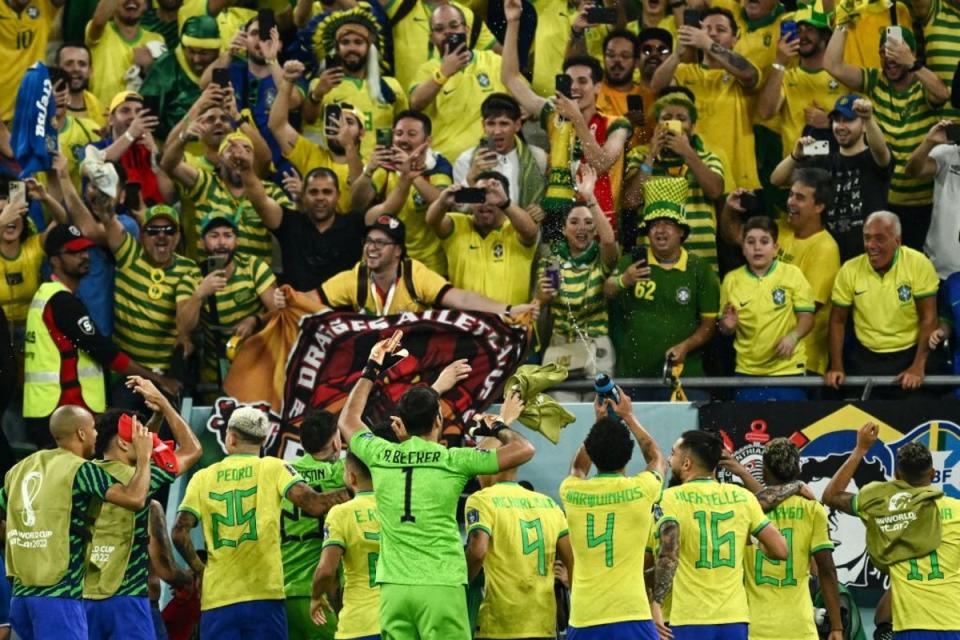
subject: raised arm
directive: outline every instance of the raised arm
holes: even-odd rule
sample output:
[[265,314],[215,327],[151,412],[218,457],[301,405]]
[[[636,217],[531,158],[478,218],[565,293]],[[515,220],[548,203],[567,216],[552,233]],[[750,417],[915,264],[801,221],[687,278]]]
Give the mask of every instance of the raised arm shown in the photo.
[[942,120],[934,125],[914,151],[910,154],[905,167],[906,174],[910,177],[932,179],[937,173],[937,162],[930,157],[931,151],[938,145],[947,143],[945,128],[953,123],[948,120]]
[[277,94],[269,113],[268,126],[280,146],[282,152],[285,156],[292,151],[300,136],[296,129],[289,123],[289,114],[292,94],[294,90],[294,82],[301,77],[304,71],[304,66],[302,62],[295,60],[289,60],[283,64],[283,78],[277,90]]
[[[925,66],[921,66],[914,74],[914,78],[922,84],[925,90],[928,101],[935,107],[939,107],[950,99],[950,90],[936,74]],[[885,44],[887,56],[897,63],[909,69],[914,67],[918,60],[917,56],[903,40],[888,39]]]
[[845,25],[839,25],[830,38],[825,52],[823,61],[824,67],[831,76],[854,91],[862,91],[864,80],[861,68],[847,63],[843,61],[843,55],[847,34]]
[[869,422],[859,429],[854,450],[831,479],[823,493],[822,500],[825,505],[851,515],[856,515],[853,506],[855,495],[845,490],[853,478],[855,473],[866,454],[878,439],[879,427],[876,423]]
[[162,507],[158,501],[151,499],[149,507],[149,535],[148,550],[151,569],[159,578],[176,588],[185,588],[193,584],[193,576],[191,572],[178,566],[174,558],[170,537],[167,532],[165,515]]
[[178,447],[175,453],[178,463],[178,470],[177,475],[182,475],[201,459],[202,448],[198,439],[189,425],[177,411],[166,397],[157,388],[152,381],[139,376],[129,376],[126,383],[127,388],[132,390],[143,398],[145,403],[150,410],[161,414],[169,426]]
[[515,97],[524,109],[535,118],[539,117],[547,101],[535,93],[520,72],[518,48],[519,24],[522,13],[522,7],[521,0],[505,0],[504,7],[507,23],[502,56],[501,77],[503,83],[511,94]]
[[109,22],[114,16],[119,5],[119,0],[101,0],[97,5],[90,21],[86,39],[88,45],[99,41],[103,35],[106,27]]
[[876,118],[873,117],[873,106],[871,100],[861,97],[854,102],[853,109],[864,123],[865,141],[873,159],[878,167],[887,167],[893,158],[885,136]]
[[569,475],[584,479],[587,477],[592,466],[592,461],[589,456],[584,445],[582,443],[576,452],[571,464]]
[[447,214],[454,203],[454,194],[462,188],[461,185],[454,183],[442,191],[440,195],[428,208],[425,217],[427,223],[437,236],[442,239],[446,238],[454,231],[454,224]]
[[234,161],[243,181],[244,193],[258,215],[268,229],[274,230],[280,227],[283,219],[283,209],[275,200],[268,196],[261,180],[253,170],[252,155],[244,146],[244,151],[235,155]]
[[743,225],[742,216],[744,210],[741,204],[740,198],[747,190],[739,188],[729,194],[721,211],[720,218],[720,233],[723,240],[732,246],[742,246],[743,239],[742,234]]
[[678,67],[681,62],[681,47],[678,45],[677,49],[670,54],[656,70],[651,79],[650,85],[653,92],[657,93],[673,83],[675,74]]
[[743,56],[713,41],[705,30],[696,27],[683,25],[678,28],[678,35],[677,42],[686,47],[693,47],[701,50],[715,60],[742,85],[747,88],[752,88],[757,86],[760,76],[759,72],[753,64]]
[[104,496],[106,501],[132,511],[138,511],[145,506],[151,475],[150,462],[152,451],[152,434],[134,417],[133,422],[133,443],[137,458],[135,474],[126,485],[118,484],[111,485]]
[[386,356],[395,352],[399,348],[404,332],[397,330],[389,339],[378,341],[371,350],[363,376],[358,380],[348,397],[339,417],[338,424],[341,435],[346,443],[349,443],[356,432],[367,428],[363,420],[363,414],[369,394],[373,387],[372,378],[377,376]]

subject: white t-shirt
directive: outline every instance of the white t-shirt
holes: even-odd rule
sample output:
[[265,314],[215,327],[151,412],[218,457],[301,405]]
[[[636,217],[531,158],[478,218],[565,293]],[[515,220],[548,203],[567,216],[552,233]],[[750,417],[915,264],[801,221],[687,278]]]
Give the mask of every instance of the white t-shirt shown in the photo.
[[[523,206],[531,203],[520,203],[520,167],[519,154],[516,146],[508,154],[502,155],[498,154],[498,165],[490,169],[498,172],[507,177],[510,186],[509,195],[511,201],[519,203]],[[467,186],[467,177],[476,147],[465,150],[457,159],[453,168],[453,179],[455,183]],[[538,147],[530,145],[529,148],[542,173],[546,173],[546,153]]]
[[931,151],[930,156],[937,164],[934,187],[932,218],[924,246],[924,251],[932,261],[941,280],[945,279],[955,272],[960,272],[960,204],[960,146],[952,144],[940,144]]

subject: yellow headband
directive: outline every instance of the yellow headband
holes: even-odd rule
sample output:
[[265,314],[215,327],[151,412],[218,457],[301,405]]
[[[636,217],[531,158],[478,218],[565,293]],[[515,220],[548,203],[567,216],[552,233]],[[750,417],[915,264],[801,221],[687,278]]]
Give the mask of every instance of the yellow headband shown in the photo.
[[234,141],[238,141],[241,142],[253,150],[254,147],[252,142],[249,137],[241,132],[237,131],[227,135],[221,143],[218,150],[218,155],[222,154],[227,147]]

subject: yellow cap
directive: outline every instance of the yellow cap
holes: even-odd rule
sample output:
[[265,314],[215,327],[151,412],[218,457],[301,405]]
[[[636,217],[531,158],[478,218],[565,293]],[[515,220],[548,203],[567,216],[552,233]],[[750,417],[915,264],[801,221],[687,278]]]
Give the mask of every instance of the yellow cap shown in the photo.
[[116,94],[115,94],[110,103],[108,113],[112,114],[115,110],[125,102],[131,100],[143,103],[143,99],[141,95],[134,91],[122,91]]

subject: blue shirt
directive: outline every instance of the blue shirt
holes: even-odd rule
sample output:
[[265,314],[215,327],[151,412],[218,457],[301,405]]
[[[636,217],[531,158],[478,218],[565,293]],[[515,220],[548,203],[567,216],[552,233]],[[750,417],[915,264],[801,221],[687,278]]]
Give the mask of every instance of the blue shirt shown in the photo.
[[[89,250],[90,269],[87,275],[81,279],[76,295],[86,306],[90,316],[99,332],[106,336],[111,336],[113,331],[114,281],[115,266],[113,256],[109,251],[99,247],[94,247]],[[118,218],[125,230],[135,238],[139,239],[140,229],[135,219],[125,214],[119,214]]]

